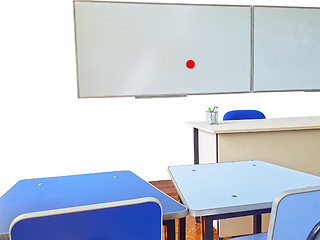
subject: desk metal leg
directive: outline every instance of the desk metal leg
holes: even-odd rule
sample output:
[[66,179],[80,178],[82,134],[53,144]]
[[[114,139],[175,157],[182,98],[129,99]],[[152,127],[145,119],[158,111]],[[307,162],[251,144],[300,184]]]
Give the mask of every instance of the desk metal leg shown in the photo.
[[199,164],[199,130],[195,128],[193,128],[193,134],[194,150],[194,164]]
[[213,218],[210,216],[205,216],[207,217],[202,217],[202,226],[203,240],[213,240],[214,235],[213,226]]
[[[194,150],[194,164],[199,164],[199,130],[197,128],[193,128],[193,134]],[[200,224],[201,222],[200,217],[197,217],[195,218],[196,224]]]
[[174,240],[176,239],[175,236],[176,238],[175,234],[176,236],[175,231],[175,219],[171,220],[167,220],[162,223],[166,226],[167,226],[167,240]]
[[[254,210],[241,212],[228,213],[215,215],[213,216],[207,216],[201,217],[202,221],[202,226],[203,240],[213,240],[214,235],[213,226],[213,220],[217,220],[222,219],[239,217],[253,215],[254,217],[254,233],[261,233],[261,225],[262,219],[261,214],[268,213],[269,213],[271,209],[267,208],[267,209]],[[218,236],[218,240],[222,239],[224,239],[219,237],[219,225],[217,231]]]
[[179,221],[179,240],[186,240],[186,218],[180,218]]
[[261,214],[257,214],[259,215],[253,215],[253,220],[254,234],[261,233],[262,229],[262,218]]
[[[205,229],[204,224],[202,224],[202,240],[205,240]],[[204,217],[201,217],[203,223],[204,223]],[[200,217],[199,218],[200,220]]]

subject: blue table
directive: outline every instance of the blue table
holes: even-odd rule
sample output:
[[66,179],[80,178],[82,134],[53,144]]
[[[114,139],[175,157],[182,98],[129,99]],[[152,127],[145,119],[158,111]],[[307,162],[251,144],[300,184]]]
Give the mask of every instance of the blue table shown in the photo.
[[312,175],[260,161],[242,161],[240,162],[232,162],[194,165],[178,166],[169,167],[169,172],[181,199],[186,204],[189,209],[189,215],[196,217],[202,217],[202,225],[205,240],[213,240],[213,220],[252,215],[256,216],[256,223],[255,232],[261,232],[261,214],[270,212],[273,200],[278,193],[286,190],[320,185],[320,178]]
[[130,171],[113,172],[66,176],[34,179],[22,180],[17,183],[4,195],[0,199],[0,233],[5,234],[9,232],[9,227],[13,219],[20,215],[25,213],[86,205],[125,200],[144,197],[153,197],[158,199],[162,204],[164,225],[167,225],[167,231],[168,239],[175,239],[175,219],[180,218],[180,240],[185,239],[185,218],[188,213],[187,208],[159,190]]

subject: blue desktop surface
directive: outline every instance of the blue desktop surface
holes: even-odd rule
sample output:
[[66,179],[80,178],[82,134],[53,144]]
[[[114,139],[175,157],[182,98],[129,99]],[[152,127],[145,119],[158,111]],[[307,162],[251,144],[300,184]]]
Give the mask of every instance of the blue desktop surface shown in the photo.
[[283,167],[261,161],[242,161],[238,162],[233,162],[193,165],[179,166],[169,167],[169,172],[182,200],[188,207],[190,216],[209,216],[239,212],[264,209],[270,209],[273,201],[277,194],[286,190],[320,185],[320,177],[308,174]]
[[188,212],[186,207],[176,201],[130,171],[113,172],[66,176],[34,179],[22,180],[17,183],[4,195],[0,199],[0,233],[8,233],[10,224],[14,218],[24,213],[85,205],[125,200],[144,197],[153,197],[158,199],[161,203],[163,211],[163,219],[166,220],[185,217]]

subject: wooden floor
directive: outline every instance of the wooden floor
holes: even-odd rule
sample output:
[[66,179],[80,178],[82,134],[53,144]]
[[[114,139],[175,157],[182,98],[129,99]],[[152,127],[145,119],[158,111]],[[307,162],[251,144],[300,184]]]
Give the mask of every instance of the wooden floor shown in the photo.
[[[202,240],[202,235],[201,224],[196,224],[195,222],[195,218],[191,217],[192,216],[187,216],[186,221],[186,240]],[[161,181],[157,181],[151,182],[150,183],[170,196],[178,201],[178,194],[171,180],[165,180]],[[178,220],[176,220],[176,229],[178,230]],[[178,238],[178,231],[177,233],[176,238],[177,240]],[[165,236],[163,236],[163,240],[165,240]],[[213,240],[216,240],[216,236],[215,234],[215,239]]]

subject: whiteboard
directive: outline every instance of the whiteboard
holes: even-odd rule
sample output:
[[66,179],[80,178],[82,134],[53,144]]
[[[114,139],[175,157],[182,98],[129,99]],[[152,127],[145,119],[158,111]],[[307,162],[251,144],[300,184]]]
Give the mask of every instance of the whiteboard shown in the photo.
[[274,7],[254,7],[254,91],[261,91],[303,90],[307,90],[320,89],[320,9],[304,8]]
[[[250,92],[251,30],[251,6],[219,6],[195,5],[152,4],[101,2],[74,2],[77,58],[78,89],[79,97],[143,96],[201,94],[231,92]],[[186,67],[187,60],[192,60],[196,63],[194,68],[190,69]]]

